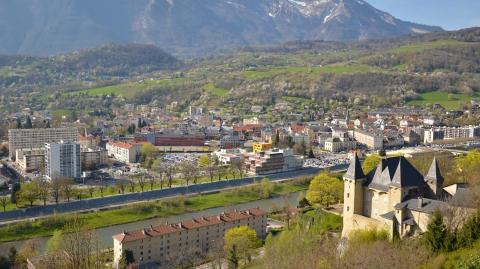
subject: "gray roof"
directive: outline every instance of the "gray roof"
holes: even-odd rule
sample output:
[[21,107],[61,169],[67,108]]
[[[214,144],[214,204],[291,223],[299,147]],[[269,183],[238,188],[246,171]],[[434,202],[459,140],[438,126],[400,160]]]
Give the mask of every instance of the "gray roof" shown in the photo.
[[438,209],[442,207],[447,206],[447,203],[442,201],[429,199],[425,198],[421,198],[422,202],[422,203],[421,207],[419,202],[420,198],[413,198],[401,203],[394,205],[395,209],[399,209],[406,208],[410,210],[425,213],[432,214]]
[[355,180],[364,179],[365,177],[360,161],[356,152],[355,153],[354,157],[352,160],[347,171],[344,176],[344,178],[352,180]]
[[390,211],[390,212],[383,214],[380,216],[382,217],[389,220],[393,220],[395,218],[395,214],[394,211]]
[[425,180],[431,180],[441,183],[445,182],[444,181],[444,179],[442,175],[441,174],[439,166],[437,161],[435,157],[434,158],[427,174],[425,177]]
[[425,185],[424,178],[420,172],[414,167],[410,163],[407,159],[402,156],[382,159],[378,166],[367,175],[366,187],[384,191],[388,191],[389,187],[424,187]]

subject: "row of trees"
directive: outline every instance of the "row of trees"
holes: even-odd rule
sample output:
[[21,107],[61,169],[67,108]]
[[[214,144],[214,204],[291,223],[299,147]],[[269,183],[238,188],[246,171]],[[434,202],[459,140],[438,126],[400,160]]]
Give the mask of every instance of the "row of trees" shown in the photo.
[[13,185],[10,199],[6,196],[0,197],[0,204],[5,212],[9,202],[15,204],[18,208],[18,204],[21,202],[27,203],[29,206],[33,206],[36,201],[41,200],[45,206],[49,200],[53,200],[57,205],[62,197],[68,201],[77,195],[79,195],[79,189],[74,188],[75,180],[66,178],[49,181],[40,178],[36,178],[30,182],[21,184],[17,183]]

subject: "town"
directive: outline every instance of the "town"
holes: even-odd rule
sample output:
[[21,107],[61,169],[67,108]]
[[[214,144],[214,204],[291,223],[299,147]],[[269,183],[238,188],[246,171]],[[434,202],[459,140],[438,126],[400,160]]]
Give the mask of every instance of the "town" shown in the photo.
[[110,0],[94,1],[20,0],[0,2],[0,269],[457,269],[480,269],[480,31],[477,1],[293,0]]

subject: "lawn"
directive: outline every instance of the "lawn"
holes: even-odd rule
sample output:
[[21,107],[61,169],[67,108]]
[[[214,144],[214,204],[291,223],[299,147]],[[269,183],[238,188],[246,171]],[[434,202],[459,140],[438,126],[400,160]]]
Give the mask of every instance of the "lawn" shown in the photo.
[[[217,193],[187,197],[167,198],[156,201],[146,202],[124,206],[120,208],[95,212],[82,213],[78,215],[85,225],[91,228],[100,228],[125,223],[160,217],[165,217],[190,212],[198,211],[210,208],[239,204],[263,199],[258,185],[253,185],[234,189]],[[47,218],[34,221],[25,221],[15,224],[0,227],[0,242],[22,240],[40,236],[49,236],[57,229],[61,229],[75,214],[69,214],[55,215]],[[309,181],[301,180],[293,180],[287,183],[281,183],[275,184],[273,195],[281,195],[306,189]]]
[[408,101],[408,105],[415,106],[421,106],[432,105],[438,103],[443,107],[448,110],[453,110],[461,108],[462,104],[470,102],[472,99],[472,97],[464,94],[451,94],[444,92],[436,91],[432,91],[434,92],[429,92],[423,93],[416,99]]

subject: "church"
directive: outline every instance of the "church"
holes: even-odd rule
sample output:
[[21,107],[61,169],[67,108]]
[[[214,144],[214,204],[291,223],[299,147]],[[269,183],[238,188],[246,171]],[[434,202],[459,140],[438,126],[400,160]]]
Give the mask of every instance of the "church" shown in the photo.
[[363,229],[385,229],[391,237],[396,236],[403,237],[416,235],[425,232],[431,217],[436,210],[449,206],[446,201],[463,192],[458,190],[467,187],[457,184],[444,188],[444,180],[442,176],[436,159],[434,158],[427,174],[423,176],[404,156],[390,157],[382,157],[377,167],[365,175],[358,157],[356,153],[347,171],[343,177],[344,181],[343,237],[347,237],[352,230]]

